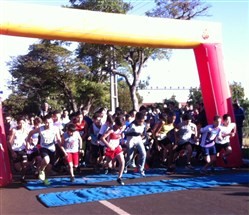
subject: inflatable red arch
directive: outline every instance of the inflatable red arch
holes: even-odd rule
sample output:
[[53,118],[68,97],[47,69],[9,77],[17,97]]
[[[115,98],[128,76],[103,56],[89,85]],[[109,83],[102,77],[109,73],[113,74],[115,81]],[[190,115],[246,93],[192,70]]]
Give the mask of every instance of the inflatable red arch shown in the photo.
[[[208,122],[212,124],[213,116],[217,114],[221,115],[228,113],[234,118],[232,103],[229,87],[223,67],[222,42],[221,25],[218,23],[187,20],[174,20],[170,19],[108,13],[90,11],[49,6],[17,4],[13,4],[5,2],[1,2],[1,7],[0,34],[14,36],[73,41],[104,44],[124,45],[146,47],[162,48],[185,49],[193,49],[197,65],[204,104],[205,105]],[[10,183],[12,178],[7,150],[5,133],[3,122],[2,109],[0,109],[0,137],[4,147],[5,151],[0,153],[0,187]],[[229,167],[239,167],[242,163],[242,159],[238,137],[232,139],[231,143],[233,151],[229,159]]]

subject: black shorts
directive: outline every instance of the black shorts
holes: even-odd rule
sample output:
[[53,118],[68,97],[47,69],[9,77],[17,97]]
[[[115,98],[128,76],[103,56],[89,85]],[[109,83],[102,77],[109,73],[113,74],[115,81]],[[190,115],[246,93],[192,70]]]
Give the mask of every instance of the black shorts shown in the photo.
[[192,145],[191,144],[190,142],[186,142],[186,143],[178,145],[177,146],[175,150],[176,152],[180,152],[181,150],[186,149],[187,144],[188,145]]
[[42,158],[47,157],[45,156],[49,156],[50,160],[50,164],[52,164],[53,165],[55,161],[55,152],[53,152],[46,148],[40,148],[40,154]]
[[28,153],[28,155],[27,153],[28,159],[29,162],[34,160],[36,157],[40,155],[38,148],[36,151],[35,149],[32,153]]
[[99,157],[101,152],[100,153],[100,149],[99,145],[97,145],[91,144],[90,147],[90,153],[92,157],[97,158]]
[[173,144],[172,143],[170,139],[166,137],[167,138],[165,138],[162,140],[158,141],[159,146],[165,146],[169,144]]
[[26,150],[21,150],[23,151],[15,151],[16,155],[17,155],[16,158],[12,158],[14,163],[18,163],[22,162],[26,160],[27,162],[27,155]]
[[221,151],[222,149],[226,150],[226,147],[227,149],[230,145],[229,141],[228,143],[222,144],[220,144],[216,143],[215,145],[217,153]]

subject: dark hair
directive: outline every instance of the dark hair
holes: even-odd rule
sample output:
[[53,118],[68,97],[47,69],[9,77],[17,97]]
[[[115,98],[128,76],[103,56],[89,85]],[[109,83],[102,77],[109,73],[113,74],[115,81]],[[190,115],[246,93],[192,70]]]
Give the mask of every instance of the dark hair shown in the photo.
[[108,122],[111,124],[113,124],[114,121],[112,115],[110,114],[108,114],[106,120]]
[[145,118],[145,114],[141,112],[137,112],[135,116],[135,119],[140,120],[144,119]]
[[23,116],[19,116],[16,121],[18,122],[23,121],[25,121],[25,117]]
[[218,121],[216,120],[221,119],[221,116],[217,115],[215,115],[213,119],[213,121]]
[[147,111],[147,108],[143,105],[139,108],[139,112],[143,111]]
[[227,120],[229,116],[230,117],[232,117],[228,114],[224,114],[222,118],[224,119],[222,120]]
[[61,114],[61,111],[57,110],[55,110],[51,113],[54,115],[59,114]]
[[70,122],[67,126],[67,130],[71,132],[77,131],[76,130],[76,128],[75,124],[71,123]]
[[182,117],[182,119],[183,121],[192,120],[192,116],[188,113],[185,113]]
[[42,121],[43,120],[39,117],[35,117],[33,121],[34,121],[35,124],[41,123]]
[[43,121],[45,121],[52,118],[52,114],[48,114],[43,117]]
[[123,126],[125,123],[124,118],[119,116],[117,116],[114,121],[116,122],[114,123],[118,126]]

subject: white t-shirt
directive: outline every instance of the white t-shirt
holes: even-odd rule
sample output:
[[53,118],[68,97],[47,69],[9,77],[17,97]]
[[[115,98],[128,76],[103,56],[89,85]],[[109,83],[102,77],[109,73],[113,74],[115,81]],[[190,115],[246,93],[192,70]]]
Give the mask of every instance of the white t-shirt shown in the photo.
[[81,138],[80,133],[78,131],[74,131],[71,137],[68,133],[69,132],[65,132],[63,135],[65,141],[64,145],[65,151],[71,153],[75,153],[79,151],[79,138]]
[[43,127],[40,127],[40,144],[42,148],[46,148],[53,152],[55,152],[56,135],[58,132],[58,128],[54,126],[54,127],[49,129],[45,129],[45,126],[41,126]]
[[23,131],[22,129],[13,129],[14,134],[15,132],[14,139],[12,146],[11,146],[13,151],[21,151],[25,149],[26,147],[26,140],[28,133],[27,131]]
[[[230,134],[232,131],[233,130],[235,129],[236,125],[235,123],[230,123],[226,126],[222,125],[220,127],[220,135],[221,137],[216,139],[216,143],[219,144],[225,144],[230,142],[230,135],[228,135],[226,134]],[[224,136],[222,135],[227,135],[227,136],[222,137]]]

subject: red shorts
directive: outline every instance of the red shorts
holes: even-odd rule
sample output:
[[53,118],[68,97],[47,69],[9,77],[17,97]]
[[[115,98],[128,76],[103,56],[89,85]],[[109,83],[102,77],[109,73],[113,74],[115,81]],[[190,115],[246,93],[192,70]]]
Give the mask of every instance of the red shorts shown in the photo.
[[114,150],[112,150],[109,148],[106,149],[105,156],[110,158],[113,159],[119,154],[123,151],[121,146],[116,147]]
[[68,154],[67,159],[68,163],[71,163],[69,162],[73,163],[74,168],[75,167],[78,167],[79,163],[79,153],[78,152],[72,153],[67,152],[67,156]]

